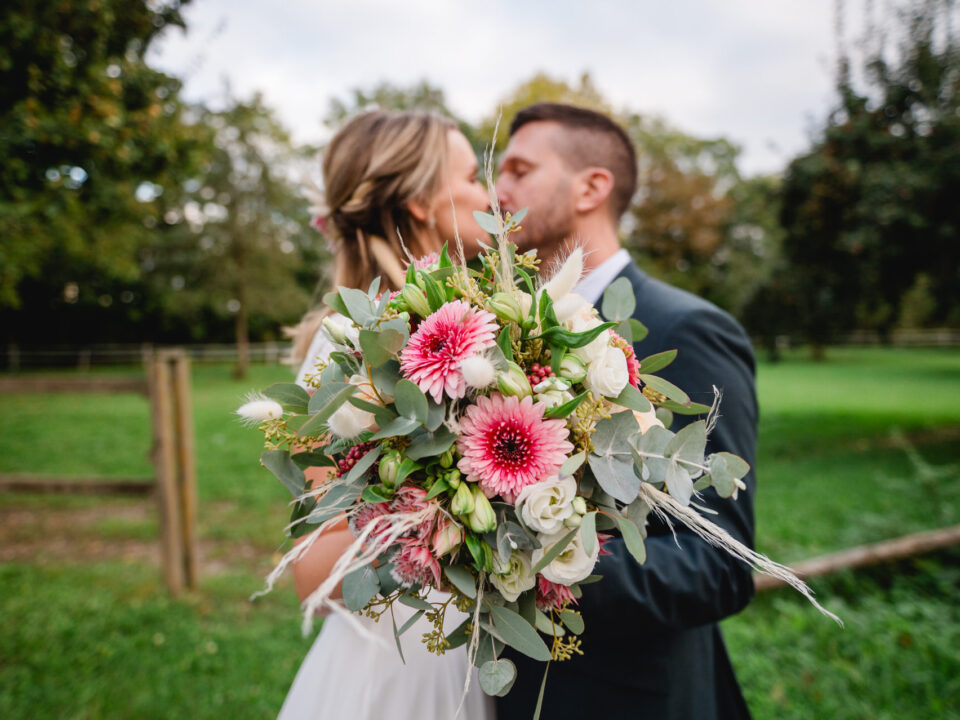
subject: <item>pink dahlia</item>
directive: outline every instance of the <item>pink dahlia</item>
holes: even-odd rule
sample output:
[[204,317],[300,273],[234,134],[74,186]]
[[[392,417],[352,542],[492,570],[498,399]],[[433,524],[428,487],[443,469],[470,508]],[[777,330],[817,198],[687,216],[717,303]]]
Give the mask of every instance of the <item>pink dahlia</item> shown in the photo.
[[395,580],[405,586],[418,585],[432,585],[439,588],[441,585],[440,566],[430,549],[424,541],[417,539],[402,539],[398,541],[399,548],[393,559],[392,574]]
[[537,582],[536,591],[536,605],[542,611],[559,610],[568,604],[577,602],[572,593],[569,587],[548,580],[539,573],[536,578]]
[[446,303],[424,320],[412,336],[401,354],[401,368],[403,375],[418,385],[422,391],[431,395],[438,404],[444,394],[453,399],[464,397],[466,385],[460,369],[462,361],[495,344],[495,332],[499,328],[492,313],[474,308],[464,301],[457,300]]
[[467,480],[478,481],[488,498],[500,493],[510,503],[523,488],[557,473],[573,446],[567,439],[568,431],[565,421],[558,419],[544,420],[545,405],[535,402],[528,396],[521,401],[517,397],[495,394],[488,397],[479,397],[476,404],[468,407],[461,422],[461,433],[458,443],[458,450],[462,457],[458,464],[459,469],[467,475]]

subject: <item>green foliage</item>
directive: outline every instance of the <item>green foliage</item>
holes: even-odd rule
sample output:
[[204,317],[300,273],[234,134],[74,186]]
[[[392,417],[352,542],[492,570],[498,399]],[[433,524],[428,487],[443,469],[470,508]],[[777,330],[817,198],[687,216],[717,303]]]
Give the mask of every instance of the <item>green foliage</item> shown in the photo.
[[870,23],[874,33],[897,37],[899,47],[894,54],[870,37],[863,63],[863,81],[859,87],[850,79],[850,56],[843,54],[837,81],[839,98],[812,150],[791,162],[783,184],[781,220],[784,228],[784,268],[778,281],[779,306],[793,309],[786,315],[812,344],[825,345],[840,331],[858,327],[877,329],[884,337],[903,315],[904,301],[921,278],[936,306],[923,312],[923,322],[956,322],[960,289],[960,251],[955,240],[960,221],[960,208],[955,201],[960,184],[960,96],[956,83],[960,57],[951,28],[957,14],[949,4],[918,3],[903,11],[892,26]]

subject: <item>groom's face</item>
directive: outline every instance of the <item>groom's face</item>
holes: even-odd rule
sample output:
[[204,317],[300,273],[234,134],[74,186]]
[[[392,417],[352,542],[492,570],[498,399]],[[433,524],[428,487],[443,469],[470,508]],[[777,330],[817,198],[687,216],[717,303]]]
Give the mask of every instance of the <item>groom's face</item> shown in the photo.
[[522,230],[511,237],[521,249],[556,247],[572,234],[574,221],[573,172],[556,148],[561,147],[563,128],[555,122],[537,121],[521,126],[512,137],[502,159],[496,189],[502,210],[514,213],[528,207],[529,212],[522,222]]

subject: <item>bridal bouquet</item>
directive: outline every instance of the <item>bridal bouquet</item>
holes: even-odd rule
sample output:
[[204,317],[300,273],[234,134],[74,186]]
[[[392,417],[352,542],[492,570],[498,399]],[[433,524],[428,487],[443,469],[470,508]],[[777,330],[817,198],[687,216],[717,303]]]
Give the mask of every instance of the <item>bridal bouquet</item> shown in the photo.
[[[321,532],[346,520],[356,540],[305,604],[307,623],[319,607],[340,607],[329,598],[340,582],[345,608],[379,618],[397,601],[418,610],[412,621],[393,629],[398,639],[422,615],[434,626],[422,639],[436,654],[467,643],[485,693],[507,694],[517,674],[514,664],[498,655],[505,645],[540,661],[563,660],[578,652],[584,623],[576,605],[583,585],[601,580],[592,571],[609,533],[618,531],[637,563],[645,562],[645,521],[651,511],[679,520],[710,541],[756,565],[759,557],[689,507],[697,492],[709,487],[734,500],[750,467],[730,453],[704,454],[713,414],[674,433],[667,428],[672,413],[707,414],[710,410],[655,374],[674,360],[676,350],[638,359],[631,345],[647,332],[635,319],[633,289],[625,279],[613,283],[602,298],[602,313],[572,291],[582,272],[582,252],[576,249],[553,276],[541,282],[535,252],[519,253],[509,239],[523,214],[504,219],[480,213],[478,219],[498,240],[480,256],[478,270],[451,260],[447,251],[411,264],[399,293],[380,293],[377,280],[367,291],[341,287],[323,300],[346,320],[327,319],[324,330],[338,349],[307,378],[313,394],[294,384],[276,384],[239,411],[262,425],[267,447],[260,460],[293,494],[295,501],[289,530],[293,537],[311,535],[287,554],[270,580],[299,557]],[[451,633],[444,633],[444,616],[451,604],[469,616]],[[308,488],[303,468],[329,467],[329,479]]]

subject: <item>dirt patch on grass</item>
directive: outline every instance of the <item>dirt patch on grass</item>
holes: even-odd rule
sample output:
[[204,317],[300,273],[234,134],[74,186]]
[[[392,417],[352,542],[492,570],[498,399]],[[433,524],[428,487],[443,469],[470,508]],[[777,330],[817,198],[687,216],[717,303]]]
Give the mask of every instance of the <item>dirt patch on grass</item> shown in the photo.
[[[113,560],[160,565],[161,557],[156,505],[151,501],[131,501],[127,502],[107,502],[99,506],[65,509],[13,504],[0,506],[0,562],[28,562],[38,565],[60,565],[66,563],[87,563]],[[250,542],[232,540],[202,539],[199,544],[201,575],[214,575],[234,570],[268,572],[276,558],[274,548],[265,548]]]

